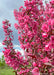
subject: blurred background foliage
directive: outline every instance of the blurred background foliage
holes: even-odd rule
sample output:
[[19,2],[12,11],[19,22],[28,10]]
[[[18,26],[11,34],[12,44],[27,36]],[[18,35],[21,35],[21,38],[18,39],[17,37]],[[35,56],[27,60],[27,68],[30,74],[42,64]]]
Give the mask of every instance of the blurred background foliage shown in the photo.
[[5,63],[4,57],[3,55],[0,59],[0,75],[14,75],[16,74],[12,71],[15,71],[6,64]]

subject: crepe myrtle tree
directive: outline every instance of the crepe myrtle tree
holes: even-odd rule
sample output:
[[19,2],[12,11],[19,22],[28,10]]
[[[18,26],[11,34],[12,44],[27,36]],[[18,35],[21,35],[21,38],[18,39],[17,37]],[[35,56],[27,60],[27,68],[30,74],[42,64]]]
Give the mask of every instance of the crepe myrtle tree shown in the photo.
[[10,25],[8,21],[6,20],[7,21],[3,21],[3,28],[5,33],[5,37],[6,36],[4,41],[3,42],[4,45],[6,45],[5,49],[4,47],[5,51],[3,52],[4,54],[5,60],[7,64],[15,70],[16,74],[17,75],[34,75],[47,74],[52,75],[53,72],[54,74],[54,0],[52,0],[44,6],[43,3],[43,1],[41,0],[25,0],[24,3],[24,8],[22,5],[19,9],[19,10],[18,12],[15,8],[14,12],[15,20],[19,21],[18,22],[18,25],[16,22],[14,25],[17,30],[18,30],[18,35],[19,33],[18,39],[20,43],[20,47],[23,49],[24,53],[24,58],[19,51],[17,52],[14,50],[12,42],[13,39],[11,38],[13,38],[12,31],[13,30],[9,29]]

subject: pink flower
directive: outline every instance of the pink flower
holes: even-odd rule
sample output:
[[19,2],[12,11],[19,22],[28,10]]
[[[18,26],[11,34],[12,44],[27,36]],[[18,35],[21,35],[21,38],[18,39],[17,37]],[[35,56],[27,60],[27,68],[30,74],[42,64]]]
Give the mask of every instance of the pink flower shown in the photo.
[[6,29],[9,27],[4,25],[3,24],[3,28]]
[[26,42],[29,40],[26,38],[25,41]]
[[32,71],[33,75],[40,75],[40,73],[38,67],[35,67]]
[[54,18],[51,22],[51,28],[54,29]]
[[53,4],[54,4],[54,0],[51,0],[50,3]]
[[6,24],[6,21],[2,21],[3,24]]
[[53,44],[54,42],[54,36],[50,36],[52,37],[50,39]]
[[46,63],[50,61],[48,57],[46,57],[41,61],[44,63]]
[[33,66],[36,67],[38,65],[34,62],[33,61]]
[[48,32],[49,30],[49,26],[45,24],[42,25],[42,29],[44,32]]
[[2,42],[3,45],[5,45],[5,42]]
[[18,24],[16,23],[15,22],[14,26],[17,30],[18,28]]

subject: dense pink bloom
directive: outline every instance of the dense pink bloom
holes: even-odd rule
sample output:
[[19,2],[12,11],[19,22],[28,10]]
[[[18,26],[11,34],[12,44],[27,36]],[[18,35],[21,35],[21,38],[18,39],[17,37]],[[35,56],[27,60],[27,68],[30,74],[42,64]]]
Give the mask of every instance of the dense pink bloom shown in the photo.
[[[15,10],[14,9],[15,20],[16,18],[19,24],[19,26],[18,31],[20,35],[19,37],[19,41],[21,45],[21,48],[24,49],[25,52],[26,50],[25,55],[26,59],[31,61],[29,61],[33,67],[32,68],[38,67],[38,69],[41,69],[42,68],[41,72],[45,73],[43,72],[45,72],[44,69],[46,67],[42,67],[44,66],[44,63],[48,63],[48,61],[51,65],[51,61],[48,60],[52,59],[53,62],[53,56],[51,56],[54,54],[53,52],[54,48],[54,37],[53,39],[54,35],[54,15],[53,17],[54,13],[53,2],[54,2],[53,0],[46,4],[46,7],[44,7],[42,1],[40,0],[39,1],[33,0],[26,0],[24,4],[25,6],[25,8],[21,7],[20,7],[19,11]],[[49,70],[47,67],[47,71]],[[45,65],[48,67],[50,66]],[[32,71],[33,72],[35,69]],[[52,53],[52,55],[50,54]],[[33,60],[33,64],[32,62]],[[47,73],[49,73],[48,71]],[[33,74],[35,75],[35,73]]]
[[19,10],[18,12],[15,8],[14,12],[15,20],[19,21],[18,22],[18,25],[16,22],[14,25],[17,30],[18,30],[18,35],[19,33],[18,39],[20,43],[20,47],[24,50],[24,55],[23,57],[19,51],[17,53],[13,47],[13,42],[12,44],[13,38],[12,32],[14,32],[9,28],[11,27],[9,21],[5,20],[4,22],[3,20],[3,27],[5,34],[6,37],[5,38],[3,42],[3,45],[7,46],[3,48],[5,49],[4,53],[5,59],[6,64],[7,64],[15,70],[16,70],[18,74],[31,75],[29,74],[33,75],[31,74],[35,75],[39,75],[42,71],[42,73],[48,73],[50,75],[50,73],[54,71],[53,68],[54,62],[53,64],[54,60],[54,0],[52,0],[44,6],[43,4],[43,0],[25,0],[24,2],[24,6],[26,7],[21,6],[19,9]]
[[46,56],[42,61],[44,63],[46,63],[50,61]]
[[7,50],[3,51],[5,57],[9,56],[10,52],[11,52],[10,49],[5,49]]
[[[19,70],[17,69],[21,66],[19,65],[24,65],[22,66],[27,65],[28,65],[28,62],[27,61],[23,59],[23,57],[19,51],[16,53],[16,52],[13,48],[13,42],[12,44],[13,37],[14,36],[9,34],[12,34],[12,30],[9,28],[10,26],[8,22],[6,19],[4,26],[3,24],[3,28],[6,36],[5,38],[6,39],[2,41],[4,42],[2,44],[7,46],[3,48],[6,50],[4,51],[3,51],[5,59],[6,64],[9,64],[7,65],[11,67],[15,70]],[[8,24],[6,24],[7,22]]]

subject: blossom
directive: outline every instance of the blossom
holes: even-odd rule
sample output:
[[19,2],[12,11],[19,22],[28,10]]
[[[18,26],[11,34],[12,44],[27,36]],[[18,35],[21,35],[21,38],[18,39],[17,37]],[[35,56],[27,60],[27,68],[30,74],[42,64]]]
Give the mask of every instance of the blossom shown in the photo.
[[54,42],[54,36],[51,36],[50,39],[53,44]]
[[35,67],[32,71],[33,75],[40,75],[38,67]]
[[38,65],[34,62],[33,61],[33,66],[36,67]]
[[44,63],[46,63],[50,61],[48,57],[46,57],[41,61]]
[[51,0],[50,3],[53,4],[54,4],[54,0]]
[[15,22],[14,26],[17,30],[18,28],[18,24],[16,23]]
[[26,42],[29,40],[26,38],[25,41]]
[[48,32],[49,30],[49,26],[47,24],[43,24],[42,26],[42,30],[45,32]]
[[2,21],[3,24],[7,23],[5,22],[7,21]]

